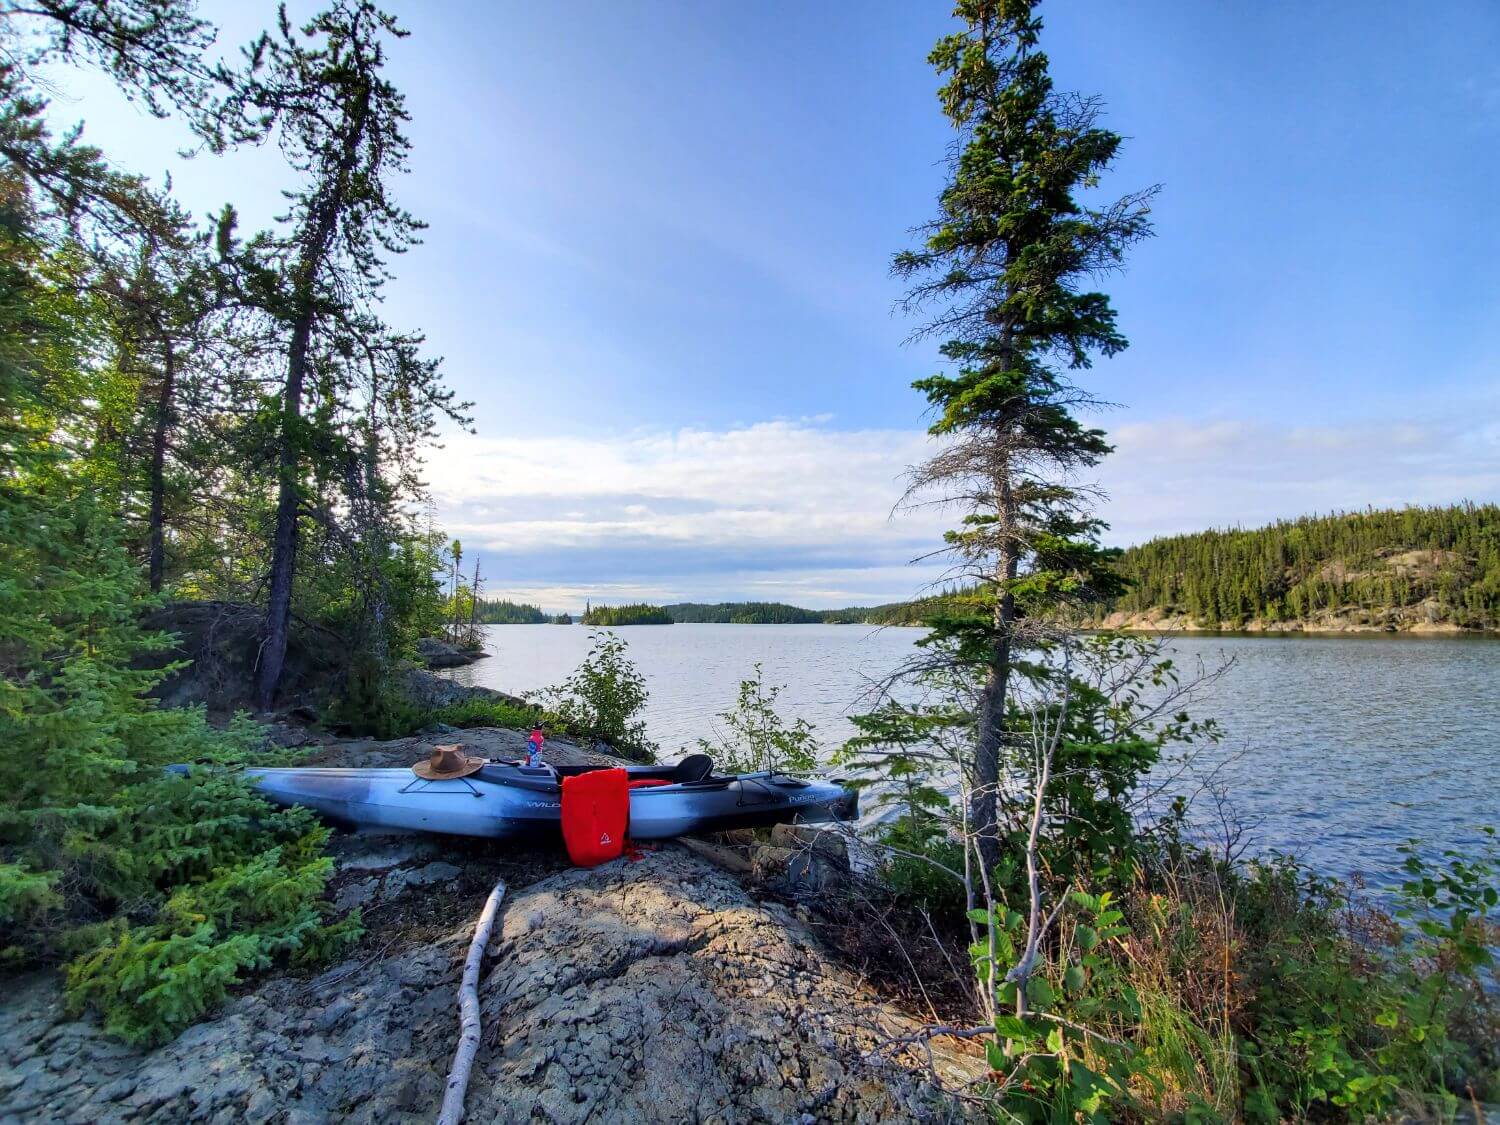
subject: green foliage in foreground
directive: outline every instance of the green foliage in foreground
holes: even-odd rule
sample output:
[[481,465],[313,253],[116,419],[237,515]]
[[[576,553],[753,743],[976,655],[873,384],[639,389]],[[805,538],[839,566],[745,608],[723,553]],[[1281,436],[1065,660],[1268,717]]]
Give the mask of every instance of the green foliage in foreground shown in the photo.
[[133,1043],[161,1043],[220,1003],[245,972],[269,968],[273,963],[318,964],[346,950],[363,933],[358,911],[328,926],[329,905],[321,900],[333,861],[320,853],[329,831],[303,823],[288,843],[267,848],[244,862],[214,870],[208,881],[186,885],[171,895],[150,925],[106,927],[117,936],[70,964],[67,976],[68,1001],[75,1011],[91,1005],[101,1011],[106,1029]]
[[[98,1007],[108,1028],[133,1042],[160,1042],[215,1005],[243,974],[289,958],[317,958],[359,932],[357,919],[328,927],[329,905],[320,901],[331,865],[318,857],[327,834],[305,810],[275,810],[236,776],[207,767],[189,779],[162,772],[171,761],[241,762],[251,757],[264,761],[258,729],[243,720],[226,732],[212,729],[198,710],[161,710],[145,694],[161,674],[132,669],[131,659],[162,644],[136,625],[138,576],[107,521],[96,518],[86,495],[78,495],[46,523],[52,565],[36,569],[26,548],[43,549],[38,540],[11,539],[0,561],[0,642],[12,661],[0,686],[0,780],[8,799],[0,815],[0,922],[6,935],[0,958],[13,964],[74,959],[67,976],[70,1004]],[[0,521],[58,498],[0,494]]]
[[[1017,997],[1014,984],[1000,985],[1001,1012],[987,1046],[994,1071],[1012,1078],[992,1091],[998,1120],[1368,1121],[1410,1114],[1421,1120],[1448,1120],[1461,1105],[1500,1098],[1500,1000],[1494,989],[1500,934],[1500,855],[1487,828],[1470,850],[1429,858],[1413,843],[1402,847],[1408,877],[1389,910],[1334,880],[1323,879],[1284,855],[1231,865],[1167,835],[1139,838],[1130,866],[1057,887],[1068,903],[1040,968],[1027,987],[1028,1016],[1008,1014]],[[901,849],[882,864],[882,876],[900,895],[949,925],[965,919],[960,883],[945,872],[962,869],[962,850],[945,836],[921,838],[899,821],[882,838]],[[982,935],[969,949],[979,981],[1016,963],[1024,937],[1024,888],[1002,870],[996,908],[969,912]]]
[[326,835],[306,812],[276,811],[237,778],[210,767],[188,779],[164,773],[167,763],[266,761],[261,733],[246,720],[216,731],[198,710],[162,710],[147,694],[168,670],[142,671],[137,660],[166,647],[167,638],[143,631],[145,574],[130,553],[130,530],[120,518],[120,478],[111,448],[89,444],[119,420],[110,411],[133,398],[131,388],[100,344],[109,324],[93,301],[79,248],[48,235],[25,192],[0,176],[0,676],[0,961],[11,967],[69,962],[69,1002],[100,1009],[109,1028],[136,1042],[160,1041],[216,1003],[240,974],[292,957],[315,957],[354,932],[357,921],[328,928],[321,898],[329,867],[318,855]]
[[1329,613],[1345,614],[1361,624],[1397,623],[1392,614],[1408,622],[1449,623],[1468,629],[1500,630],[1500,505],[1461,504],[1447,507],[1411,508],[1299,518],[1252,530],[1214,530],[1153,540],[1125,551],[1115,565],[1131,586],[1107,608],[1135,614],[1153,610],[1168,614],[1184,614],[1204,626],[1238,627],[1253,621],[1274,626]]
[[673,619],[662,607],[641,603],[618,606],[595,606],[588,609],[581,618],[582,624],[591,626],[660,625],[673,623]]
[[1500,1009],[1491,988],[1496,959],[1500,864],[1493,829],[1486,829],[1468,857],[1449,851],[1434,861],[1411,842],[1401,848],[1408,877],[1396,895],[1395,919],[1338,884],[1321,879],[1282,856],[1223,876],[1241,949],[1230,951],[1242,1006],[1237,1043],[1244,1073],[1246,1115],[1264,1121],[1334,1112],[1356,1121],[1405,1109],[1446,1117],[1472,1094],[1485,1101],[1500,1096]]
[[950,747],[967,744],[974,726],[960,693],[931,692],[922,706],[890,707],[860,720],[861,733],[846,753],[851,763],[874,767],[889,783],[884,799],[901,815],[878,832],[879,873],[898,898],[953,934],[967,929],[976,980],[997,985],[1000,1013],[988,1042],[997,1081],[991,1090],[1000,1120],[1370,1120],[1405,1113],[1449,1118],[1461,1102],[1500,1098],[1500,997],[1494,990],[1500,935],[1500,854],[1493,829],[1477,833],[1473,846],[1432,857],[1414,842],[1401,847],[1407,878],[1386,906],[1281,856],[1231,863],[1188,842],[1183,804],[1159,824],[1139,824],[1131,815],[1132,795],[1152,764],[1172,746],[1216,737],[1217,731],[1175,711],[1152,718],[1147,708],[1175,673],[1143,638],[1085,637],[1071,664],[1070,705],[1047,794],[1039,856],[1047,910],[1062,907],[1018,1014],[1016,985],[1005,981],[1021,957],[1029,892],[1016,829],[1027,805],[1030,734],[1050,711],[1039,698],[1012,713],[1008,726],[1018,746],[1000,804],[1004,859],[989,875],[993,908],[965,902],[962,814],[943,789]]

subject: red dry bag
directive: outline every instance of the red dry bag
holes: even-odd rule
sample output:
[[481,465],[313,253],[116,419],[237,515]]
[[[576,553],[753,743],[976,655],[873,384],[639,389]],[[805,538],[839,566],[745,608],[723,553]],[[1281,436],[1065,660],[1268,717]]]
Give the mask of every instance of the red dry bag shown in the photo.
[[619,857],[624,847],[629,811],[629,784],[627,771],[622,768],[598,770],[575,776],[565,776],[562,781],[561,822],[566,848],[571,859],[577,866],[592,867]]

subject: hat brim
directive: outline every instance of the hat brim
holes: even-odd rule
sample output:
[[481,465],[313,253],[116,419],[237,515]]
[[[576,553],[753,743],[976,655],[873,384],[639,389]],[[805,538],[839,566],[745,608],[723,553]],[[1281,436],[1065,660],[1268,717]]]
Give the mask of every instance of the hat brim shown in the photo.
[[483,758],[466,757],[464,766],[457,770],[443,771],[434,769],[429,762],[419,762],[411,767],[414,774],[419,777],[428,780],[448,780],[460,778],[474,774],[488,764],[487,760]]

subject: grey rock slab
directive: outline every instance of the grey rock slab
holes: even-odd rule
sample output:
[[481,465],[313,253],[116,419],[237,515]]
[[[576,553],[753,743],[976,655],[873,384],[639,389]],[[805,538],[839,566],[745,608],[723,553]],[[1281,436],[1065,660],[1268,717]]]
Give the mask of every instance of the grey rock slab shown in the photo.
[[387,875],[382,890],[382,896],[388,898],[394,897],[411,888],[452,881],[462,874],[461,869],[453,864],[444,862],[433,862],[418,868],[397,870]]
[[363,837],[350,836],[341,838],[336,851],[336,863],[341,870],[368,871],[384,871],[434,854],[439,850],[436,843],[419,836],[392,838],[388,836]]
[[[664,848],[640,860],[564,872],[515,892],[503,905],[481,980],[483,1039],[468,1095],[467,1118],[474,1121],[651,1122],[666,1120],[779,1121],[924,1121],[963,1116],[935,1098],[919,1073],[868,1054],[884,1037],[916,1025],[903,1013],[877,1001],[853,974],[832,963],[790,911],[759,903],[734,879],[687,852]],[[472,915],[438,940],[366,961],[356,958],[315,978],[271,977],[171,1043],[148,1052],[122,1048],[92,1024],[67,1018],[55,976],[25,978],[0,996],[0,1118],[110,1123],[138,1119],[169,1121],[431,1121],[458,1035],[455,993],[471,933]],[[457,869],[441,862],[391,871],[413,895],[453,876]],[[954,1081],[971,1076],[982,1062],[939,1054],[939,1068]],[[63,1072],[51,1070],[47,1042],[65,1045],[72,1062]]]
[[380,890],[380,879],[372,878],[346,885],[338,891],[335,897],[335,906],[341,911],[347,911],[370,902]]

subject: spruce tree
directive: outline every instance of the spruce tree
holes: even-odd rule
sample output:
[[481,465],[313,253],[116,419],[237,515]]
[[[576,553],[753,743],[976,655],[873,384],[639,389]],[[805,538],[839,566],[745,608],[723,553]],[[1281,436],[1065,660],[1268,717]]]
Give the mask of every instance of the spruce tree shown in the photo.
[[[277,494],[270,559],[265,634],[256,695],[264,708],[274,701],[288,644],[302,521],[310,516],[331,524],[331,505],[318,505],[315,477],[354,483],[348,471],[350,432],[363,402],[380,403],[382,394],[365,372],[377,370],[365,348],[374,341],[388,346],[392,339],[375,314],[388,258],[416,243],[422,224],[395,202],[390,181],[405,168],[409,144],[403,132],[407,118],[403,96],[384,75],[387,41],[404,35],[393,19],[366,0],[340,0],[297,29],[282,10],[276,33],[265,35],[248,50],[248,66],[218,114],[228,131],[272,130],[290,167],[301,179],[279,230],[258,234],[240,247],[232,238],[232,217],[227,214],[219,242],[241,269],[243,298],[265,315],[283,346],[284,363],[277,381],[273,443]],[[385,386],[383,400],[418,438],[430,431],[435,411],[455,414],[450,394],[438,387],[435,365],[397,349],[403,361],[383,369],[399,383]],[[400,439],[408,451],[416,442],[410,431]]]
[[115,364],[130,393],[133,416],[120,447],[123,518],[132,523],[144,522],[143,548],[152,592],[160,592],[167,577],[167,532],[200,504],[215,468],[228,454],[218,439],[220,414],[231,408],[242,358],[224,299],[222,276],[207,252],[207,239],[169,199],[158,201],[161,222],[142,232],[137,245],[104,266],[98,286],[111,302]]
[[937,218],[922,229],[922,244],[895,257],[894,273],[912,284],[903,307],[928,317],[918,335],[939,337],[950,369],[914,384],[927,397],[941,451],[913,473],[914,493],[934,493],[965,511],[962,526],[946,537],[961,572],[978,590],[964,611],[937,619],[927,643],[946,647],[982,675],[972,779],[976,796],[971,816],[986,863],[997,861],[996,801],[1006,747],[1005,731],[1018,652],[1034,639],[1027,627],[1038,611],[1114,591],[1116,582],[1095,539],[1101,525],[1090,513],[1090,492],[1071,482],[1110,451],[1103,433],[1078,419],[1091,400],[1069,375],[1127,346],[1107,296],[1090,288],[1094,278],[1120,265],[1126,247],[1149,233],[1149,189],[1102,205],[1091,202],[1093,189],[1118,152],[1122,138],[1099,125],[1099,101],[1054,90],[1034,0],[961,0],[954,11],[964,27],[939,41],[929,59],[946,80],[938,95],[958,138]]

